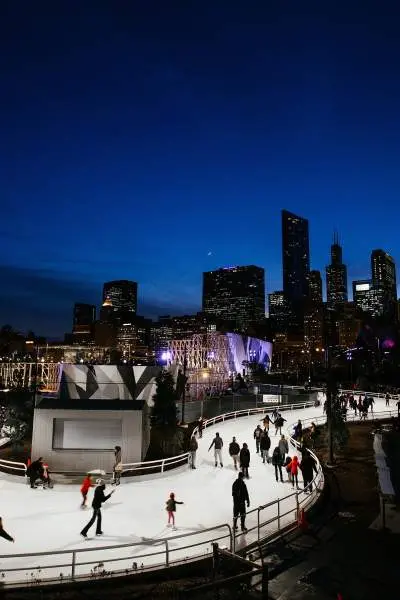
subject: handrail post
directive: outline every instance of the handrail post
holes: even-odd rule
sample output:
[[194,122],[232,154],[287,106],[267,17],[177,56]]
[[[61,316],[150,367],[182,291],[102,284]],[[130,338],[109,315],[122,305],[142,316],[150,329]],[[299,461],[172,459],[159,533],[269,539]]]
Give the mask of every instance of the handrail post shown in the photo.
[[296,518],[298,522],[300,512],[299,499],[299,492],[296,492]]
[[166,459],[163,459],[161,463],[161,473],[165,472],[164,471],[164,460]]
[[75,577],[76,559],[76,553],[74,550],[72,553],[71,574],[71,579],[74,579]]
[[257,510],[257,534],[258,544],[260,541],[260,513],[261,507],[259,506]]
[[169,567],[169,547],[168,540],[165,540],[165,563],[166,567]]
[[279,532],[281,528],[280,525],[280,498],[278,498],[277,503],[277,510],[278,512],[277,516],[278,526],[278,530]]

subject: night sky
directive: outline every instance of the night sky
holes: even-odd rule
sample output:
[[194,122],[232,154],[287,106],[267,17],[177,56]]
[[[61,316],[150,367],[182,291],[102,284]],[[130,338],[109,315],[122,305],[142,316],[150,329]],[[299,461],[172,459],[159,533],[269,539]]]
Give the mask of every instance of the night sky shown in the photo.
[[0,5],[0,199],[0,321],[56,338],[71,329],[72,306],[75,301],[100,304],[102,282],[120,277],[139,281],[139,313],[150,316],[192,312],[200,309],[202,271],[235,264],[256,264],[266,269],[267,292],[281,288],[281,208],[285,208],[310,219],[311,268],[325,269],[334,228],[338,229],[351,279],[369,277],[369,251],[380,246],[392,254],[400,266],[399,218],[400,214],[400,48],[398,3],[376,2],[188,0],[78,0],[54,1],[3,0]]

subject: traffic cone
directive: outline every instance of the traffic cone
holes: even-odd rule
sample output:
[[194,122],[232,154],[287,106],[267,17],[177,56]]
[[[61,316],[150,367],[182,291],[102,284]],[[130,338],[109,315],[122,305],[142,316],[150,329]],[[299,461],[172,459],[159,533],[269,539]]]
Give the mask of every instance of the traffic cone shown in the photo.
[[301,509],[299,512],[298,524],[299,528],[303,531],[306,531],[308,528],[308,524],[305,513],[304,509]]

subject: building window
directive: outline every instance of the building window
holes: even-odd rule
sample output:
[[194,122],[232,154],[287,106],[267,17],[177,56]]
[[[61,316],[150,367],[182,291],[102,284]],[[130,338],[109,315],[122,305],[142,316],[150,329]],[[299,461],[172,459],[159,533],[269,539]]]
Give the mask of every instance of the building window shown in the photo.
[[53,419],[53,444],[52,446],[54,450],[113,450],[116,445],[122,445],[122,420],[103,420],[83,419],[79,420],[71,419]]

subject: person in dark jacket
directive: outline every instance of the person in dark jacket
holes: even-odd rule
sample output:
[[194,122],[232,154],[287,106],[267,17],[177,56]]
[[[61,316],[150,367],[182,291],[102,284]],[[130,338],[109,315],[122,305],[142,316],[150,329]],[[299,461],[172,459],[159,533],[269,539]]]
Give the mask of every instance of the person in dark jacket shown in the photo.
[[237,530],[237,520],[240,514],[241,524],[241,529],[243,533],[247,532],[247,528],[245,527],[246,509],[246,502],[248,508],[250,505],[249,496],[246,484],[243,480],[243,473],[239,471],[238,477],[235,481],[232,486],[233,508],[233,522],[234,530]]
[[271,444],[271,440],[268,434],[268,432],[266,429],[262,434],[260,441],[260,445],[261,455],[264,463],[269,460],[269,452]]
[[272,465],[273,465],[275,469],[275,475],[277,483],[278,481],[278,473],[279,471],[280,481],[283,482],[282,468],[283,462],[282,456],[280,452],[279,447],[276,447],[273,452],[272,457]]
[[302,472],[304,484],[304,488],[308,494],[312,492],[312,486],[313,472],[317,473],[318,471],[315,460],[308,451],[305,451],[302,456],[302,459],[300,464],[300,468]]
[[294,439],[300,441],[302,436],[302,424],[300,420],[298,420],[298,422],[294,428]]
[[13,537],[12,537],[4,530],[3,525],[2,519],[0,516],[0,536],[8,541],[13,542],[15,541]]
[[275,430],[275,435],[281,434],[282,432],[282,428],[284,424],[287,421],[283,417],[279,415],[276,419],[274,423],[276,431]]
[[215,468],[216,466],[217,468],[218,460],[219,460],[221,468],[222,466],[223,468],[222,457],[222,453],[223,441],[218,432],[217,432],[215,437],[212,442],[209,448],[209,452],[214,445]]
[[103,503],[111,497],[115,490],[113,490],[107,495],[104,494],[105,487],[105,483],[101,478],[96,481],[97,486],[94,493],[94,497],[92,503],[93,513],[92,517],[86,526],[82,529],[81,534],[84,538],[87,538],[87,533],[97,519],[96,528],[96,535],[102,535],[102,531],[101,527],[102,523],[101,507]]
[[250,453],[248,449],[248,447],[246,443],[244,443],[242,448],[240,452],[240,466],[244,477],[249,478],[248,470],[250,462]]
[[236,471],[237,470],[237,466],[239,462],[240,448],[239,444],[237,442],[235,437],[233,437],[232,441],[229,446],[229,454],[232,458],[234,463],[234,467]]
[[33,489],[37,487],[35,483],[37,479],[41,479],[43,482],[44,476],[43,458],[39,457],[36,461],[33,461],[27,469],[27,474],[30,480],[30,487]]
[[262,430],[259,424],[257,426],[254,432],[253,436],[256,442],[256,453],[259,453],[260,451],[260,442],[262,431]]
[[196,469],[195,462],[196,464],[196,453],[198,449],[198,443],[195,435],[192,435],[189,444],[190,461],[190,465],[192,469]]

